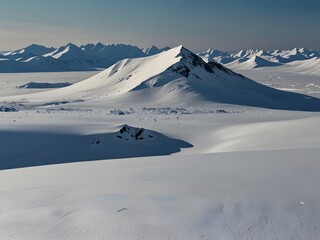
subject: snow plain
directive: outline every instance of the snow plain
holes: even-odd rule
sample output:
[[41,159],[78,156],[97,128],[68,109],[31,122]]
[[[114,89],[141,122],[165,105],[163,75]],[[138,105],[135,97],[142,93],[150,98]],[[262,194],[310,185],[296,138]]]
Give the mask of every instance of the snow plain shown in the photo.
[[[204,100],[189,91],[189,87],[202,90],[192,79],[188,83],[182,76],[176,83],[174,78],[163,78],[163,72],[167,67],[180,61],[172,54],[169,60],[166,56],[155,72],[146,71],[157,62],[141,61],[146,64],[131,64],[139,60],[121,62],[143,75],[108,79],[117,89],[123,81],[138,80],[148,72],[147,84],[137,90],[122,93],[116,98],[101,95],[107,89],[102,79],[98,89],[90,85],[90,79],[77,85],[80,81],[92,76],[92,72],[8,74],[0,74],[1,105],[16,108],[17,112],[0,112],[0,190],[0,239],[265,239],[317,239],[320,234],[320,193],[319,189],[320,175],[320,131],[319,127],[320,115],[318,111],[302,111],[266,108]],[[306,94],[311,97],[319,97],[318,87],[320,80],[316,75],[302,74],[276,67],[240,71],[244,75],[267,86],[295,93]],[[124,124],[144,129],[155,139],[134,140],[117,137]],[[74,86],[55,90],[15,88],[17,86],[31,82],[71,82]],[[164,95],[167,84],[180,90],[159,100]],[[208,76],[199,67],[194,68],[199,78]],[[103,75],[113,75],[106,71],[92,78],[96,84]],[[91,87],[90,91],[82,90],[84,84]],[[157,82],[161,91],[151,87]],[[215,70],[220,76],[227,77],[220,70]],[[138,87],[135,82],[129,89]],[[124,76],[131,75],[125,71]],[[212,85],[204,85],[209,89]]]

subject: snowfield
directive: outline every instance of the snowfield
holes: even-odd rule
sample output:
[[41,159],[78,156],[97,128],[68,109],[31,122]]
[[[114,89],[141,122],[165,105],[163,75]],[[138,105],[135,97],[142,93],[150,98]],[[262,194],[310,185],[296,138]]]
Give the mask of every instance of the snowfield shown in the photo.
[[319,149],[311,150],[259,151],[235,153],[188,155],[102,161],[2,171],[0,175],[1,203],[0,238],[6,239],[171,239],[317,239],[320,233],[318,228],[320,219],[319,206]]
[[[268,240],[317,239],[320,235],[320,160],[320,99],[320,79],[314,72],[304,71],[287,63],[279,62],[279,66],[251,68],[232,71],[216,62],[205,61],[180,45],[171,49],[160,50],[153,47],[142,51],[151,55],[120,61],[100,73],[95,72],[0,74],[0,239],[224,239]],[[241,52],[232,57],[244,57],[252,59],[251,64],[265,63],[275,57],[286,59],[305,52],[301,50],[273,53],[269,59],[260,59],[264,52]],[[64,47],[51,54],[53,58],[59,58],[69,52]],[[61,83],[69,83],[73,85],[55,89],[39,87],[44,86],[57,86]],[[229,54],[207,50],[206,54],[219,55],[228,58]],[[98,46],[82,46],[93,53],[100,51]],[[35,89],[18,87],[31,82],[37,83]],[[52,49],[35,48],[39,51],[51,51]],[[68,44],[69,50],[75,47]]]

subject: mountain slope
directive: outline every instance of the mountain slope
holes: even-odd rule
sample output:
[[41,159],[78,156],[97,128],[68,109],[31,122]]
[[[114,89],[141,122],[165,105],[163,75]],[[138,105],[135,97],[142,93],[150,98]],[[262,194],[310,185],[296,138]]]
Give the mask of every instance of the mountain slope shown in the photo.
[[38,56],[32,53],[28,52],[27,53],[24,49],[20,49],[22,50],[19,50],[12,52],[5,53],[4,56],[9,59],[15,61],[22,61],[35,56]]
[[320,75],[320,58],[316,57],[314,57],[314,58],[302,61],[297,61],[287,64],[288,68],[292,69],[292,71],[293,71],[306,74]]
[[0,71],[1,73],[5,73],[20,72],[27,71],[27,69],[22,63],[14,61],[14,60],[9,59],[4,57],[0,57]]

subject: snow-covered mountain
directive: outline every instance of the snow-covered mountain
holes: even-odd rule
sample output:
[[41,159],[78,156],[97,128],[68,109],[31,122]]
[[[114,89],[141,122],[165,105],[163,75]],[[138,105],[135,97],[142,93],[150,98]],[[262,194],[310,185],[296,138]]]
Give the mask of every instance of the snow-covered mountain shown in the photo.
[[31,45],[26,47],[18,50],[8,52],[3,55],[9,59],[17,61],[22,61],[30,58],[36,56],[40,56],[46,54],[55,50],[56,49],[52,47],[50,48],[40,45],[34,44]]
[[24,47],[25,52],[28,52],[35,55],[42,55],[46,54],[55,50],[56,49],[52,47],[48,47],[41,45],[33,44],[29,46],[25,48]]
[[279,56],[280,62],[286,63],[294,61],[303,60],[308,59],[309,58],[309,54],[303,49],[293,48],[295,49],[293,49],[289,51],[284,51],[279,54],[272,54],[275,56]]
[[308,50],[304,48],[295,48],[291,50],[275,50],[267,51],[256,49],[242,50],[234,54],[224,52],[216,51],[218,50],[213,51],[210,49],[204,52],[197,54],[206,60],[206,59],[210,58],[221,63],[229,63],[228,59],[238,60],[239,58],[249,59],[256,56],[272,61],[281,63],[285,63],[300,60],[311,59],[309,58],[317,57],[320,51],[314,50]]
[[66,66],[71,69],[78,70],[90,70],[95,68],[96,67],[95,63],[95,59],[90,56],[84,51],[80,48],[77,46],[71,43],[70,43],[65,46],[63,46],[50,53],[47,54],[43,56],[46,57],[50,57],[60,62]]
[[[34,44],[22,49],[3,53],[0,58],[10,60],[2,64],[0,72],[39,72],[43,71],[47,72],[52,71],[84,71],[98,70],[103,68],[107,68],[121,60],[129,58],[137,58],[155,55],[170,49],[169,47],[161,48],[154,46],[142,49],[132,45],[118,44],[105,45],[101,43],[83,45],[79,47],[71,43],[56,49]],[[267,51],[256,49],[242,50],[236,53],[230,53],[212,49],[207,50],[197,54],[206,62],[214,61],[228,66],[235,70],[248,69],[263,67],[280,66],[280,64],[286,65],[296,61],[301,61],[309,60],[313,58],[320,58],[320,50],[310,50],[303,48],[295,48],[291,50],[277,50]],[[316,68],[312,71],[307,67],[306,72],[315,72]],[[320,67],[313,64],[313,68]],[[309,64],[300,64],[304,66]],[[248,64],[243,63],[248,61]]]
[[[29,104],[40,104],[45,105],[49,102],[102,101],[121,102],[142,102],[150,104],[164,104],[177,105],[195,103],[213,102],[271,108],[276,109],[307,110],[311,111],[320,109],[320,101],[317,99],[298,94],[286,92],[274,89],[258,83],[232,71],[215,62],[205,62],[200,57],[183,47],[180,46],[158,54],[148,57],[122,60],[98,74],[88,79],[67,87],[43,93],[26,96],[23,97],[28,100]],[[255,56],[255,60],[260,63],[257,59]]]
[[129,45],[120,44],[104,45],[102,43],[94,44],[90,44],[84,45],[79,47],[71,43],[57,49],[51,53],[45,55],[45,57],[50,56],[58,60],[67,66],[75,70],[94,70],[98,68],[106,68],[123,59],[130,58],[144,57],[145,55],[142,50],[137,47]]
[[83,45],[79,47],[71,43],[56,49],[51,47],[49,48],[44,46],[33,44],[25,48],[14,51],[7,52],[0,56],[1,59],[7,59],[6,64],[2,64],[0,72],[29,72],[72,71],[95,70],[108,67],[123,59],[130,58],[144,57],[148,55],[156,54],[167,49],[159,49],[155,46],[149,49],[146,54],[142,49],[135,46],[122,44],[105,45],[101,43]]
[[0,72],[3,73],[18,72],[22,72],[27,71],[26,67],[21,63],[7,58],[4,56],[0,56]]
[[38,56],[32,53],[28,52],[27,52],[23,49],[19,50],[13,52],[9,52],[4,54],[5,57],[11,60],[18,61],[22,61],[35,56]]
[[[228,67],[235,70],[248,70],[256,68],[269,67],[273,67],[291,65],[291,63],[298,62],[301,67],[302,72],[309,72],[314,75],[317,67],[318,69],[320,66],[315,63],[311,61],[306,61],[311,59],[320,57],[318,50],[310,50],[303,48],[295,48],[291,50],[272,50],[268,51],[256,49],[242,50],[234,54],[210,49],[206,51],[197,54],[205,61],[215,61],[219,63],[224,64]],[[312,66],[308,67],[310,63]],[[304,66],[307,69],[303,69]],[[309,68],[313,68],[312,70]]]

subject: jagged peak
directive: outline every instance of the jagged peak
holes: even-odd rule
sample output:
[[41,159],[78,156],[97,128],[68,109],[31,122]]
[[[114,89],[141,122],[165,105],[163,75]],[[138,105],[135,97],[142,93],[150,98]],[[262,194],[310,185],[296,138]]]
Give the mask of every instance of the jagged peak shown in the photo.
[[141,50],[148,56],[154,55],[159,53],[162,52],[159,48],[154,45],[150,46],[146,48],[142,49]]
[[159,48],[154,45],[152,45],[147,48],[145,48],[149,50],[154,49],[159,50]]
[[99,47],[101,47],[106,46],[100,42],[99,42],[94,46]]
[[194,53],[186,48],[182,45],[179,45],[179,46],[172,48],[166,52],[172,52],[176,53],[176,56],[185,57],[183,58],[190,56],[190,55],[194,55],[201,59],[200,57],[199,57]]
[[49,48],[43,45],[37,44],[32,44],[26,47],[25,48],[25,49],[32,48]]
[[88,43],[84,45],[79,46],[81,47],[79,48],[88,47],[92,47],[96,45],[93,43]]
[[211,55],[214,54],[221,54],[225,53],[221,51],[216,49],[209,48],[209,49],[205,52]]
[[80,49],[78,46],[70,42],[71,43],[69,43],[64,47],[71,49]]
[[171,67],[173,71],[178,73],[188,78],[189,75],[193,68],[197,68],[198,67],[202,68],[207,72],[211,74],[213,74],[215,71],[217,69],[226,73],[230,75],[237,75],[237,74],[228,69],[224,67],[220,64],[214,61],[211,61],[207,63],[200,57],[191,51],[181,45],[180,46],[173,48],[167,52],[172,52],[174,53],[176,57],[180,57],[181,58],[179,62]]

